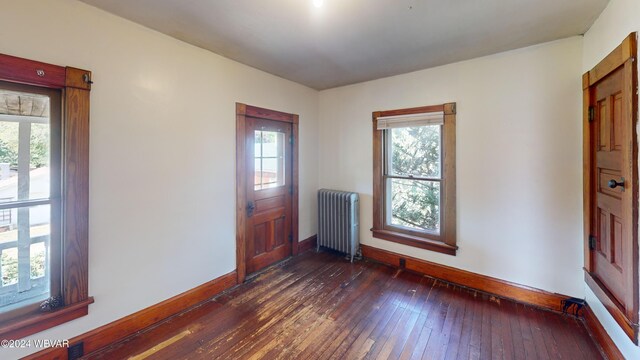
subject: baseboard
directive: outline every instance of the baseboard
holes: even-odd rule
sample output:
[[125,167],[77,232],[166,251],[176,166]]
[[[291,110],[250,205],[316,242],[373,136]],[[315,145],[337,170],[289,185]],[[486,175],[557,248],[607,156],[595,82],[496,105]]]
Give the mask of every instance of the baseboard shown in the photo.
[[589,306],[587,305],[584,309],[584,314],[583,318],[585,326],[596,344],[600,347],[602,352],[611,360],[624,359],[622,354],[611,338],[602,325]]
[[298,243],[298,254],[299,254],[310,249],[316,248],[317,244],[317,235],[313,235]]
[[[563,311],[563,301],[570,298],[569,296],[550,292],[467,271],[407,256],[380,249],[365,245],[361,245],[363,256],[376,261],[422,274],[459,285],[495,295],[499,297],[555,311]],[[400,264],[403,259],[404,265]]]
[[[84,354],[88,354],[125,338],[133,334],[202,302],[236,285],[237,281],[237,275],[234,271],[164,301],[78,336],[69,340],[70,346],[82,342],[84,349]],[[50,359],[67,360],[67,348],[49,348],[28,356],[22,359]]]
[[612,299],[614,299],[613,295],[606,290],[606,289],[592,274],[585,270],[584,274],[586,283],[599,300],[623,331],[630,339],[634,344],[638,345],[638,324],[633,323],[621,309],[618,304],[617,306]]

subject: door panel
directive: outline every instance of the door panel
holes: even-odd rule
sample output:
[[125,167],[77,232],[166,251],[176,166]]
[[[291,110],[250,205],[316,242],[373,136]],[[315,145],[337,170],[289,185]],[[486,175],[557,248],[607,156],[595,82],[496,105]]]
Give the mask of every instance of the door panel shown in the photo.
[[608,122],[607,103],[606,99],[602,101],[599,101],[597,106],[599,115],[598,117],[599,121],[598,123],[599,127],[599,131],[598,142],[600,151],[609,151],[609,131]]
[[256,212],[260,213],[273,208],[283,208],[285,203],[285,198],[280,196],[276,196],[274,197],[257,200],[255,202]]
[[623,138],[622,134],[623,130],[622,102],[622,93],[620,92],[613,96],[613,113],[612,120],[611,143],[614,150],[622,150]]
[[621,199],[622,188],[618,187],[611,189],[608,185],[608,181],[612,179],[619,179],[622,177],[620,171],[614,171],[607,169],[600,169],[598,183],[598,191],[603,194],[614,198],[615,199]]
[[246,245],[245,257],[247,273],[251,273],[259,270],[291,255],[292,213],[291,187],[292,183],[292,167],[291,154],[292,148],[289,142],[291,135],[292,127],[291,123],[255,118],[247,118],[245,131],[247,175],[246,198],[247,202]]
[[612,224],[611,235],[610,233],[611,239],[609,255],[610,253],[610,261],[619,272],[619,273],[623,273],[623,258],[622,245],[624,236],[623,229],[624,227],[622,219],[612,214],[612,218],[609,224]]

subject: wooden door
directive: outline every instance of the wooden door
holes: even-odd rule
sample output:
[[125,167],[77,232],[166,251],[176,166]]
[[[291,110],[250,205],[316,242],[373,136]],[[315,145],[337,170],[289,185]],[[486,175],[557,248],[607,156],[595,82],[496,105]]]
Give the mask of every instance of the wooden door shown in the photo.
[[237,103],[236,181],[237,185],[236,227],[237,235],[237,267],[238,281],[243,282],[247,273],[252,273],[297,253],[298,231],[298,166],[297,153],[298,115],[285,113]]
[[247,273],[252,273],[287,257],[291,255],[291,245],[293,238],[291,222],[292,207],[291,202],[292,189],[291,146],[291,124],[284,122],[254,118],[248,118],[246,124],[245,140],[247,149],[246,156],[247,171],[246,192],[247,205],[246,238],[246,261]]
[[623,90],[623,69],[618,69],[594,86],[594,93],[592,110],[594,125],[594,144],[593,149],[595,162],[593,168],[595,179],[593,192],[595,192],[593,205],[595,218],[593,224],[595,237],[592,251],[593,273],[606,287],[617,301],[624,305],[627,296],[626,279],[631,269],[624,265],[631,260],[624,257],[632,253],[632,240],[633,229],[629,228],[633,222],[631,209],[632,203],[627,195],[633,186],[629,163],[631,159],[627,156],[633,143],[630,138],[633,133],[630,120],[624,117]]
[[636,76],[635,65],[632,59],[625,61],[616,54],[619,65],[615,66],[610,57],[587,75],[589,87],[584,89],[587,103],[588,152],[588,186],[584,191],[589,203],[587,281],[597,294],[634,340],[637,336],[637,168],[636,132],[635,128],[637,111],[635,90]]

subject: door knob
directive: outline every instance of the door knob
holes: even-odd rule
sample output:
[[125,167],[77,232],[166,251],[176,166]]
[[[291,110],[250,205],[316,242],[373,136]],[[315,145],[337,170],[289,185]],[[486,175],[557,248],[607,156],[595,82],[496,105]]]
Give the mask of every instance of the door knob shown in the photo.
[[246,209],[247,209],[247,215],[248,217],[252,216],[254,211],[255,207],[254,203],[252,201],[248,201]]
[[609,188],[614,189],[619,186],[623,188],[624,188],[625,179],[623,178],[622,177],[620,182],[618,182],[614,179],[609,180],[608,185]]

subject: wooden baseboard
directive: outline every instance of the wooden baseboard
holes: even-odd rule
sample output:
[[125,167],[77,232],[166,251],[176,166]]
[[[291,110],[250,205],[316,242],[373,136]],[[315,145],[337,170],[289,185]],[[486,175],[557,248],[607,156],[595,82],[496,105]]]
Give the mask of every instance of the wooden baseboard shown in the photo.
[[569,296],[550,292],[467,271],[395,253],[365,245],[361,245],[363,256],[373,260],[436,278],[459,285],[495,295],[499,297],[555,311],[563,311],[563,300],[569,299]]
[[585,270],[585,281],[589,287],[625,333],[637,346],[638,342],[638,324],[633,323],[621,309],[622,306],[613,302],[614,296],[606,290],[606,289],[592,274]]
[[600,350],[611,360],[624,359],[622,354],[611,338],[602,325],[589,306],[584,307],[584,314],[583,318],[585,326],[597,345],[601,348]]
[[298,254],[299,254],[310,249],[316,248],[317,244],[317,235],[313,235],[308,238],[298,243]]
[[[133,334],[211,298],[225,290],[237,285],[237,275],[234,271],[164,301],[78,336],[69,340],[70,347],[82,341],[84,349],[84,354],[88,354],[125,338]],[[49,348],[28,356],[22,359],[48,359],[67,360],[67,348]]]

